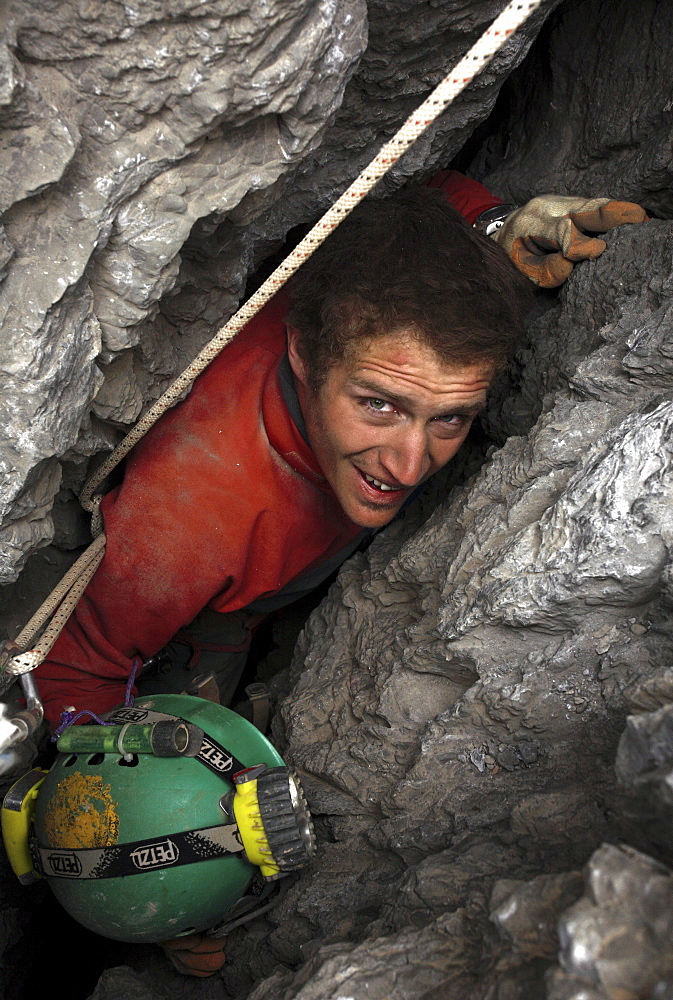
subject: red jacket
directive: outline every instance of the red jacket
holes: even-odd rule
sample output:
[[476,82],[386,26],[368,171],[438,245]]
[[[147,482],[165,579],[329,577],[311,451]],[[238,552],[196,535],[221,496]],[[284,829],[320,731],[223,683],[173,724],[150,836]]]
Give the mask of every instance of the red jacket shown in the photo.
[[[286,347],[284,317],[287,301],[278,294],[247,326],[196,381],[188,397],[162,417],[128,457],[123,484],[105,497],[102,506],[107,542],[105,558],[48,658],[36,671],[48,721],[55,726],[65,704],[102,713],[121,702],[134,655],[146,659],[158,651],[206,605],[219,612],[236,611],[277,592],[293,580],[334,556],[362,531],[347,518],[285,405],[277,371]],[[446,170],[432,181],[471,222],[482,210],[498,203],[481,185]]]

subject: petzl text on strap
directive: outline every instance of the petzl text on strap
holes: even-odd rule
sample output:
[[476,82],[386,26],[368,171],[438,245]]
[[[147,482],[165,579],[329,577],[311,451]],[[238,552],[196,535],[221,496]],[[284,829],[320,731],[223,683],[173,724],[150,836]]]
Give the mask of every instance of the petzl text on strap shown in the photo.
[[161,837],[97,848],[43,848],[33,839],[30,846],[36,869],[45,876],[68,879],[94,879],[123,877],[190,864],[242,852],[244,848],[239,838],[237,824],[229,824],[175,833]]
[[[205,734],[203,740],[200,751],[194,758],[213,772],[230,781],[233,775],[240,771],[245,770],[249,765],[242,763],[228,750],[211,737]],[[179,717],[139,707],[130,706],[118,709],[106,715],[105,721],[110,724],[136,723],[140,722],[153,723],[165,720],[189,722]]]

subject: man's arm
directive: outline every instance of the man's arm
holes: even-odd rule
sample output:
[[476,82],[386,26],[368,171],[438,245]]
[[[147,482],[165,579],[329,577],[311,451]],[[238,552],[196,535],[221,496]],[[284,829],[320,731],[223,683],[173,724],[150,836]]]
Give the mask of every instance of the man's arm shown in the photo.
[[105,557],[49,657],[36,672],[49,723],[56,723],[65,704],[101,713],[121,702],[134,657],[150,658],[207,605],[221,614],[236,611],[282,590],[288,584],[344,548],[360,531],[345,515],[332,491],[322,489],[323,476],[288,410],[278,377],[278,363],[285,346],[285,300],[276,295],[199,378],[187,398],[163,416],[129,455],[123,485],[107,495],[102,505],[107,542]]
[[[176,498],[169,486],[170,478],[185,471],[167,456],[152,462],[152,454],[141,454],[141,470],[131,469],[124,487],[106,498],[104,509],[107,543],[106,556],[46,661],[37,669],[37,679],[48,722],[53,729],[65,705],[102,714],[121,702],[135,656],[145,660],[163,646],[230,582],[238,573],[242,550],[236,533],[230,532],[226,543],[224,518],[213,515],[213,534],[207,538],[203,505],[213,501],[212,491],[199,491],[198,477],[192,471],[193,486]],[[244,520],[243,512],[236,510],[235,498],[224,497],[220,510],[231,510],[234,516]],[[221,550],[210,539],[222,537]],[[226,550],[227,569],[223,564]]]
[[[245,337],[230,347],[225,361],[211,365],[181,404],[167,412],[129,456],[123,484],[105,497],[102,506],[107,541],[105,557],[49,656],[36,673],[48,720],[53,727],[66,704],[101,713],[121,702],[135,655],[144,660],[155,653],[216,597],[221,611],[247,603],[239,592],[248,558],[257,558],[253,538],[259,526],[259,510],[250,502],[254,475],[248,475],[239,453],[254,455],[260,433],[260,385],[269,366],[268,355],[244,344]],[[229,378],[243,356],[248,381]],[[259,322],[269,322],[268,312]]]
[[[649,219],[645,210],[636,204],[602,197],[590,199],[549,194],[536,197],[520,208],[506,206],[508,211],[499,223],[489,228],[488,235],[504,249],[520,271],[536,285],[548,288],[556,287],[568,279],[575,262],[599,257],[607,247],[605,241],[594,236],[624,224],[642,223]],[[428,186],[442,190],[453,207],[471,224],[477,224],[480,216],[503,203],[479,183],[455,171],[442,171],[431,179]]]
[[453,208],[461,214],[469,224],[473,225],[479,216],[489,209],[502,204],[502,200],[495,196],[481,183],[453,170],[444,170],[433,176],[427,184],[428,187],[441,190]]

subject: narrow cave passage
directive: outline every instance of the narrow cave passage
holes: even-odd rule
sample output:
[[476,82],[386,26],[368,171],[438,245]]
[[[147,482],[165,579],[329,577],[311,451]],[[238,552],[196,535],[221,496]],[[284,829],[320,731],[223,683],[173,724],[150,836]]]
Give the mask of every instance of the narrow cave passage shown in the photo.
[[[105,942],[69,920],[42,885],[23,890],[1,864],[0,994],[24,1000],[58,988],[74,1000],[163,1000],[168,994],[195,1000],[292,1000],[308,991],[319,1000],[347,993],[378,1000],[505,995],[513,1000],[669,995],[671,974],[670,707],[673,700],[671,606],[672,195],[671,109],[673,5],[649,1],[547,0],[529,27],[375,193],[424,182],[438,169],[457,168],[517,206],[548,192],[640,203],[652,221],[610,230],[602,256],[577,264],[562,288],[537,292],[525,337],[464,448],[403,519],[379,535],[307,601],[259,626],[236,702],[253,679],[266,682],[278,704],[274,737],[302,776],[320,831],[320,856],[269,914],[231,936],[227,966],[215,980],[177,979],[157,948]],[[103,454],[299,237],[493,14],[490,1],[391,4],[386,0],[251,4],[236,12],[226,0],[195,7],[158,1],[145,11],[94,1],[85,12],[68,0],[40,8],[12,0],[13,29],[3,30],[0,58],[8,73],[0,107],[0,289],[5,347],[0,392],[2,501],[0,505],[0,623],[12,635],[86,542],[87,525],[74,510],[90,457]]]

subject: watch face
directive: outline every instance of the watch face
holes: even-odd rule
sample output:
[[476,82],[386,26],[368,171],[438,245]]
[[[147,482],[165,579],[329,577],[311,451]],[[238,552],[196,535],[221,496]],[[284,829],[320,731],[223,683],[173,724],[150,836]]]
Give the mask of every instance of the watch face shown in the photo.
[[501,204],[487,209],[479,215],[473,224],[474,228],[488,236],[490,236],[503,226],[505,219],[516,209],[516,206],[509,204]]
[[501,228],[504,224],[505,218],[500,218],[491,222],[486,225],[484,231],[487,236],[491,236],[495,232]]

